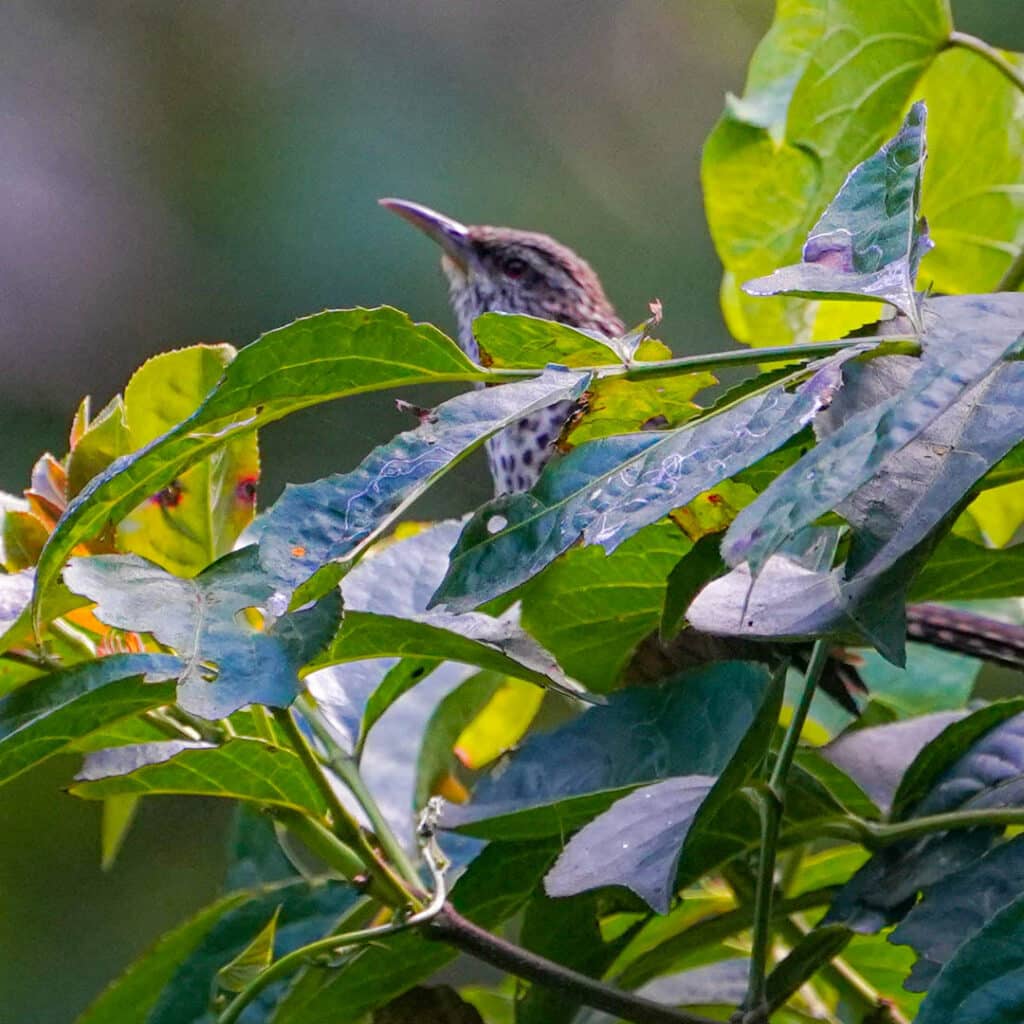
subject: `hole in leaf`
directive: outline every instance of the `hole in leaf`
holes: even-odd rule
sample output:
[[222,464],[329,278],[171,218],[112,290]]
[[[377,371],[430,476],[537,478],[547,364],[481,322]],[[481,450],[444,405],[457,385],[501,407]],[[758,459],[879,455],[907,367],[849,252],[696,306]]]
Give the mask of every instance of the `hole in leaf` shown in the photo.
[[499,515],[493,515],[488,521],[486,525],[487,530],[491,535],[498,533],[508,525],[508,521],[506,517]]

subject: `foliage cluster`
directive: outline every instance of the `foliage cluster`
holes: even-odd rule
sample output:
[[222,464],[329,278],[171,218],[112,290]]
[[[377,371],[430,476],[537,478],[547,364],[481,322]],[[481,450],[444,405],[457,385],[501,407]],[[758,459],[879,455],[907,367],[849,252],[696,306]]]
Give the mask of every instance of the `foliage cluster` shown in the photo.
[[[723,310],[744,350],[680,359],[647,337],[652,321],[611,344],[549,322],[492,313],[476,321],[480,366],[439,331],[390,308],[326,311],[269,332],[247,347],[195,346],[152,358],[99,414],[77,410],[67,456],[41,458],[23,498],[3,497],[0,591],[0,783],[63,751],[85,756],[70,792],[104,804],[104,857],[113,858],[141,798],[168,793],[223,797],[239,803],[225,894],[163,939],[88,1009],[79,1024],[440,1020],[530,1024],[617,1019],[636,1021],[997,1021],[1024,1013],[1024,844],[1006,829],[1024,823],[1024,698],[972,702],[977,660],[906,646],[906,602],[986,600],[990,614],[1019,620],[1024,561],[1011,542],[1024,522],[1024,258],[1024,60],[955,31],[944,0],[779,0],[776,20],[706,146],[702,172],[711,231],[724,265]],[[480,385],[436,406],[349,471],[296,486],[256,517],[257,429],[296,410],[357,393],[439,381]],[[458,522],[397,525],[415,500],[501,428],[564,399],[585,404],[533,490],[497,498]],[[665,646],[695,631],[789,649],[769,667],[744,655],[636,686],[638,650],[656,634]],[[860,664],[871,694],[857,719],[814,691],[838,645],[869,647]],[[461,950],[504,968],[509,981],[492,989],[413,991]],[[699,404],[721,369],[755,364],[762,370]],[[495,934],[517,918],[515,945]]]

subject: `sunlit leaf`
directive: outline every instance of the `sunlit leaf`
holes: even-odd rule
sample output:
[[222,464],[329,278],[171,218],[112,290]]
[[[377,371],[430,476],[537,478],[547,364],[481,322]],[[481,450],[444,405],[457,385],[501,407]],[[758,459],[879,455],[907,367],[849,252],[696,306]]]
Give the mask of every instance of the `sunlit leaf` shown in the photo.
[[[260,462],[255,430],[231,438],[209,458],[176,476],[171,483],[151,495],[119,523],[117,532],[118,548],[145,557],[177,575],[192,576],[229,551],[242,530],[252,520]],[[221,379],[236,353],[231,345],[198,345],[153,356],[134,373],[124,391],[124,415],[131,451],[141,449],[189,418]]]
[[770,276],[747,281],[742,288],[752,296],[791,295],[815,298],[848,298],[873,301],[884,300],[908,316],[916,327],[920,323],[915,281],[920,260],[931,244],[918,213],[925,152],[925,106],[915,103],[899,133],[851,171],[840,190],[809,233],[802,249],[802,262],[774,271]]
[[217,972],[216,982],[219,987],[231,992],[239,992],[249,984],[273,962],[276,928],[280,909],[279,905],[265,926],[261,929],[247,946]]
[[474,365],[451,340],[429,325],[417,325],[396,310],[385,307],[374,310],[359,309],[323,312],[268,333],[241,351],[224,372],[224,378],[194,414],[141,451],[119,459],[95,479],[72,501],[43,553],[38,567],[37,594],[42,596],[51,585],[76,544],[100,532],[108,522],[119,522],[143,501],[169,485],[180,473],[230,440],[302,408],[357,393],[416,383],[484,380],[488,373]]

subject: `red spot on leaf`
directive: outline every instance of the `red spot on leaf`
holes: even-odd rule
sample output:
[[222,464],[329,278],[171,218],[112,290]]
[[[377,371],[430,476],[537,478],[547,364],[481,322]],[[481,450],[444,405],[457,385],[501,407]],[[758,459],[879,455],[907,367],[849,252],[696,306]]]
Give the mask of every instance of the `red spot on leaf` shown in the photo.
[[185,493],[179,481],[175,480],[165,488],[153,495],[150,499],[151,502],[163,508],[176,508],[182,501]]
[[303,557],[306,553],[306,549],[302,546],[295,546],[291,549],[291,553],[294,557],[299,558]]

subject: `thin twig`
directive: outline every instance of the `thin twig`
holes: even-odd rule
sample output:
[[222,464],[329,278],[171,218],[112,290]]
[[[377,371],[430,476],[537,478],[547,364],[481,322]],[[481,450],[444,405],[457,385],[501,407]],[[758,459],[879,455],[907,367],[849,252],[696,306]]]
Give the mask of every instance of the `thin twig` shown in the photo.
[[448,903],[433,920],[427,931],[428,936],[448,943],[480,960],[525,980],[555,988],[560,992],[588,1006],[599,1009],[636,1024],[714,1024],[709,1018],[668,1007],[609,985],[517,946],[486,931],[464,917]]
[[1024,248],[1022,246],[994,289],[998,292],[1014,292],[1020,289],[1021,285],[1024,281]]

